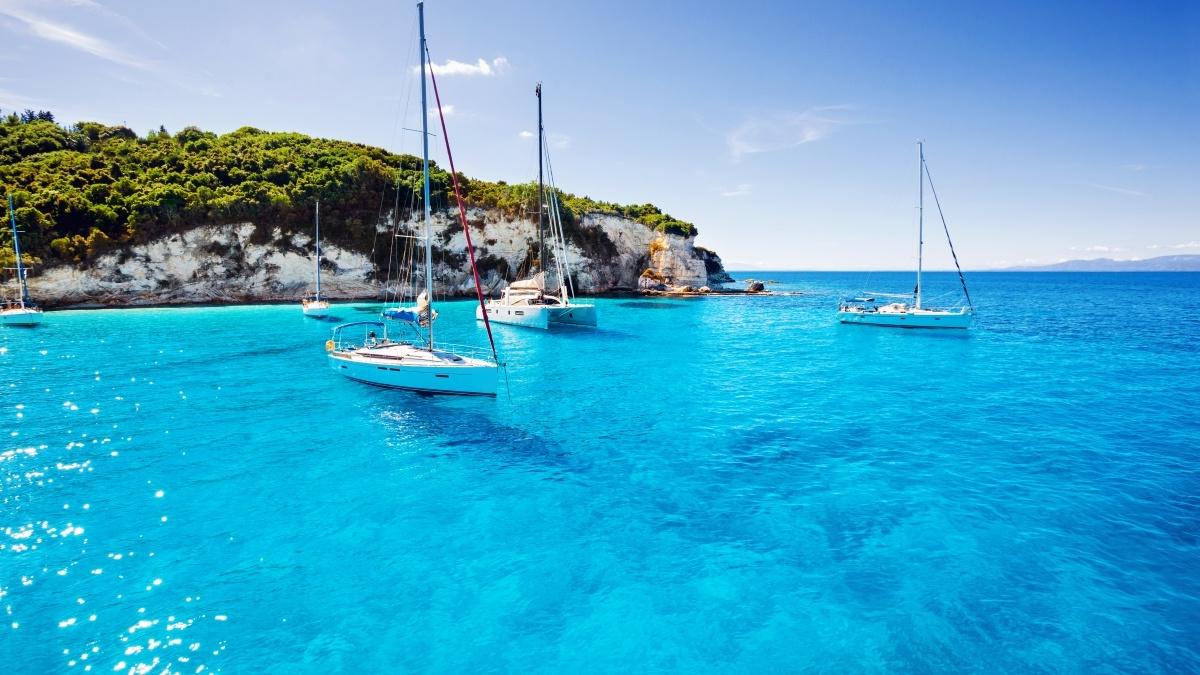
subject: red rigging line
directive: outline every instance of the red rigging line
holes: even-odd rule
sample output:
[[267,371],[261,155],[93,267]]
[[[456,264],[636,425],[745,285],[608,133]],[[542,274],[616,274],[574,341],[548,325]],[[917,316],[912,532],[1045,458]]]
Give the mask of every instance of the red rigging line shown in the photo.
[[[498,361],[497,353],[484,299],[474,251],[466,215],[465,208],[450,146],[435,75],[432,67],[429,72],[444,140],[456,199],[461,223],[464,232],[476,290],[493,357]],[[432,63],[428,49],[426,49],[426,58]]]

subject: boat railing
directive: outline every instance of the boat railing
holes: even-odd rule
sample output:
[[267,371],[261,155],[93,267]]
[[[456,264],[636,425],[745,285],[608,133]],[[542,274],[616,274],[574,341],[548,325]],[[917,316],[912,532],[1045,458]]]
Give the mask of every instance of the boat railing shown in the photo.
[[[328,351],[341,351],[370,345],[386,340],[386,326],[382,322],[374,321],[365,321],[343,324],[339,325],[332,329],[331,337],[326,346]],[[362,328],[361,336],[356,332],[349,329]],[[347,337],[346,331],[354,334]]]
[[498,362],[489,349],[468,345],[449,343],[439,343],[435,344],[435,349],[438,351],[448,352],[456,355],[491,362]]

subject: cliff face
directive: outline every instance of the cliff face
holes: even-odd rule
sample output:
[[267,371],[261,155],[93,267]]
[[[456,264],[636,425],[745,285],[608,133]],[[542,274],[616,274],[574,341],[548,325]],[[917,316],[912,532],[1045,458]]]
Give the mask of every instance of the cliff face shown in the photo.
[[[311,235],[286,233],[252,223],[202,226],[147,243],[103,254],[87,267],[57,266],[30,277],[31,294],[44,305],[122,305],[296,300],[312,287],[314,276]],[[597,293],[636,288],[643,271],[648,269],[673,284],[696,286],[719,283],[724,271],[717,260],[715,274],[707,251],[694,247],[694,238],[657,232],[635,221],[608,214],[596,213],[583,215],[577,224],[567,226],[567,259],[578,293]],[[535,223],[493,211],[472,208],[468,214],[484,289],[494,295],[528,267],[537,244]],[[375,251],[348,250],[328,242],[322,242],[322,291],[333,299],[381,297],[392,223],[380,224]],[[467,257],[465,239],[454,211],[435,213],[435,277],[439,292],[449,295],[474,295],[473,282]],[[418,223],[407,222],[400,229],[420,227]]]

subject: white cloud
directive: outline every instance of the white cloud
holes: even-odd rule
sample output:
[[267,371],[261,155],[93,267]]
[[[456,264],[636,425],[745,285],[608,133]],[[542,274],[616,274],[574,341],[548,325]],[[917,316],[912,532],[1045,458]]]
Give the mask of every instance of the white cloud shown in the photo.
[[532,131],[524,130],[518,133],[519,138],[527,140],[535,137],[535,135]]
[[[430,66],[434,74],[440,76],[451,76],[458,75],[473,76],[477,75],[486,77],[501,74],[509,70],[509,63],[506,57],[501,56],[494,58],[490,62],[480,57],[474,64],[453,60],[449,60],[442,64],[432,63]],[[412,66],[413,73],[421,72],[419,66]]]
[[1129,196],[1142,197],[1148,196],[1146,193],[1136,190],[1093,183],[1089,185],[1094,188],[1110,192]]
[[1134,164],[1129,164],[1123,165],[1122,169],[1123,168],[1129,171],[1136,172],[1144,172],[1148,168],[1145,164],[1137,163]]
[[724,191],[720,193],[722,197],[739,197],[749,195],[751,191],[751,184],[739,184],[733,190]]
[[547,142],[552,149],[566,149],[570,147],[573,139],[567,135],[559,133],[549,133],[546,138]]
[[[448,117],[456,114],[456,107],[452,104],[445,104],[441,106],[441,111],[442,115]],[[438,115],[438,107],[435,105],[429,107],[429,113],[434,116]]]
[[1069,250],[1078,252],[1101,253],[1114,253],[1126,250],[1120,247],[1100,245],[1092,245],[1084,247],[1072,246]]
[[1166,249],[1175,250],[1200,249],[1200,241],[1189,241],[1181,243],[1169,245],[1151,245],[1146,248],[1153,250]]
[[152,70],[151,65],[128,54],[103,39],[87,34],[63,24],[53,22],[37,15],[9,5],[0,4],[0,15],[8,16],[23,24],[30,34],[48,41],[56,42],[105,60],[141,70]]
[[821,140],[832,134],[837,128],[850,122],[836,113],[853,110],[852,106],[839,105],[816,107],[797,113],[792,112],[752,117],[727,134],[726,140],[731,155],[736,161],[747,155],[793,148],[804,144]]

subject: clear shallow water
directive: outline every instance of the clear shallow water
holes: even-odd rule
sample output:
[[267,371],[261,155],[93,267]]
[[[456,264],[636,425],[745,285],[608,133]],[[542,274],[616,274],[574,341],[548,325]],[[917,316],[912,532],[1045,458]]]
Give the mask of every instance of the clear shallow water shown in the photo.
[[[754,273],[806,295],[685,300],[599,299],[602,330],[544,333],[496,327],[509,366],[512,400],[429,398],[349,383],[327,369],[322,345],[331,323],[303,319],[293,306],[53,312],[42,329],[0,331],[0,656],[9,672],[111,672],[156,662],[155,670],[253,672],[445,670],[933,671],[1197,671],[1200,628],[1200,363],[1200,275],[977,274],[971,278],[983,325],[966,336],[836,325],[834,298],[852,290],[905,290],[912,275]],[[440,334],[447,340],[481,342],[469,302],[441,304]],[[370,318],[366,305],[336,308],[344,321]],[[953,291],[953,277],[934,274],[929,292]]]

